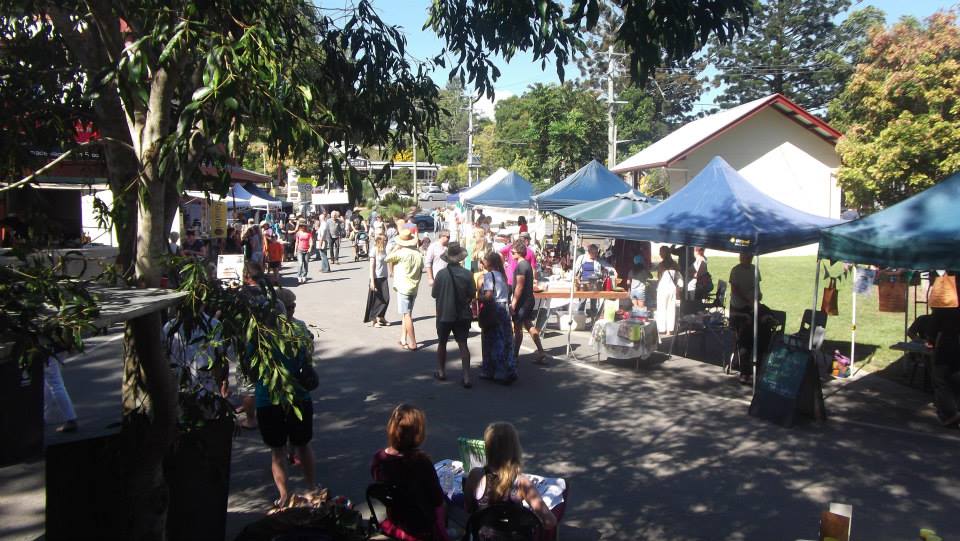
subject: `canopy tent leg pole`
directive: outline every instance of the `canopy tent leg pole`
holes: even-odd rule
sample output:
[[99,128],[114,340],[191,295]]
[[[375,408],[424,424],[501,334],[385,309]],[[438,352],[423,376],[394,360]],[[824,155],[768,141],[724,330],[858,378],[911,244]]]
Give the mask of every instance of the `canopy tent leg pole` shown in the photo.
[[[855,349],[857,314],[856,310],[857,306],[857,294],[854,286],[852,289],[852,313],[851,336],[850,374],[852,375],[854,371],[855,359]],[[857,267],[853,266],[853,283],[855,287],[856,282]]]
[[759,267],[760,255],[757,254],[755,265],[754,284],[753,321],[752,351],[753,369],[753,391],[756,393],[758,370],[758,341],[759,289]]
[[811,316],[809,324],[810,326],[810,330],[808,340],[808,349],[812,352],[813,341],[815,328],[815,320],[817,296],[819,286],[821,258],[818,256],[816,263],[816,271],[812,302]]
[[[571,258],[571,276],[570,293],[568,309],[567,349],[567,354],[568,360],[571,356],[572,351],[571,340],[574,318],[574,303],[575,281],[575,276],[574,265],[575,261]],[[573,234],[574,243],[579,233],[577,229]],[[575,253],[571,245],[570,250]]]
[[[909,297],[910,287],[909,280],[910,278],[908,274],[905,277],[907,281],[905,288],[905,297],[904,320],[904,336],[903,341],[906,342],[908,341],[908,333],[907,335],[909,324]],[[909,271],[903,271],[904,275]]]

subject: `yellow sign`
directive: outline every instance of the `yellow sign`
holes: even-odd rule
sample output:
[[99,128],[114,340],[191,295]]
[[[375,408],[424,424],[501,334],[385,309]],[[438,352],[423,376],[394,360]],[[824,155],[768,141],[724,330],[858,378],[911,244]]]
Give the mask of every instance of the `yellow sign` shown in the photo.
[[210,235],[214,238],[225,238],[227,226],[227,203],[224,201],[210,201]]

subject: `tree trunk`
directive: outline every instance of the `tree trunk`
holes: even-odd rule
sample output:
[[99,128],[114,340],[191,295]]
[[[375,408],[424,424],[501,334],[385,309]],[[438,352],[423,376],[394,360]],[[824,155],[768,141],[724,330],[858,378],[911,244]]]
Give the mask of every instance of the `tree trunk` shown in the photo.
[[[125,405],[146,405],[139,410],[147,415],[149,422],[142,424],[129,416],[124,428],[137,431],[137,460],[130,477],[129,508],[133,538],[160,541],[164,540],[168,491],[163,475],[163,459],[175,437],[177,411],[176,390],[163,345],[160,313],[156,313],[133,320],[128,325],[127,335],[132,338],[132,356],[125,360]],[[163,270],[162,259],[166,251],[167,228],[164,216],[167,189],[160,172],[159,159],[162,140],[168,134],[171,96],[177,82],[165,69],[160,68],[153,74],[148,108],[136,117],[143,120],[130,125],[131,136],[139,139],[142,190],[137,205],[137,240],[135,262],[137,282],[144,287],[159,287]]]

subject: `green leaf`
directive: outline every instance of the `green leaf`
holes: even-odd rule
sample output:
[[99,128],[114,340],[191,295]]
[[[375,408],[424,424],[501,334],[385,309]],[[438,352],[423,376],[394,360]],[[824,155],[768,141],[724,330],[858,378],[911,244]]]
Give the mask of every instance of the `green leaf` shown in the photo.
[[194,91],[192,95],[192,101],[196,102],[201,101],[209,95],[214,89],[208,86],[202,86]]
[[305,101],[308,103],[312,101],[312,92],[308,86],[302,85],[298,85],[298,88],[303,96]]

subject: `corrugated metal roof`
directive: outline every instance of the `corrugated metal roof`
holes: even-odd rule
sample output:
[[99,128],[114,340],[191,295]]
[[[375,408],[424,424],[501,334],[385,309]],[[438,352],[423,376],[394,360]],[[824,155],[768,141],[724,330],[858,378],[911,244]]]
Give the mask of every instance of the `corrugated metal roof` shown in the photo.
[[776,110],[814,132],[818,136],[834,145],[841,134],[820,119],[809,113],[779,93],[767,96],[690,122],[613,167],[612,172],[619,173],[668,166],[742,121],[769,106],[773,106]]

